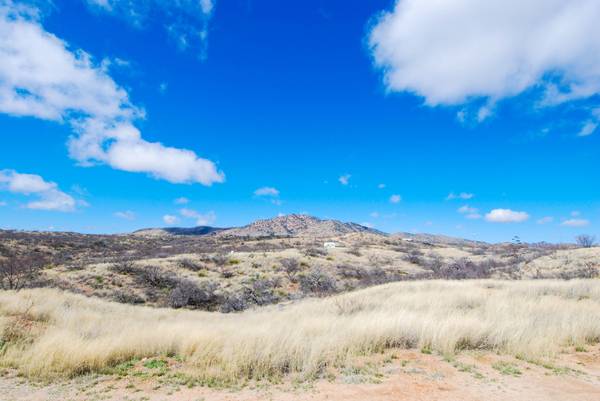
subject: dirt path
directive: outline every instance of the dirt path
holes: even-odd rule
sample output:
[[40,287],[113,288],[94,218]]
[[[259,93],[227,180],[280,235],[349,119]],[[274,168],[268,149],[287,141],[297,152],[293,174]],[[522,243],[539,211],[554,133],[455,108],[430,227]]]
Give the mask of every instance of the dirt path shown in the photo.
[[85,377],[66,382],[41,385],[36,385],[16,376],[14,372],[5,371],[0,380],[0,401],[84,400],[191,401],[326,401],[342,400],[349,401],[400,401],[404,400],[451,401],[499,401],[512,400],[535,401],[600,401],[600,347],[591,347],[583,352],[574,352],[563,354],[550,363],[540,364],[487,353],[465,353],[454,359],[447,359],[437,355],[429,355],[414,350],[394,352],[394,358],[376,370],[360,365],[342,372],[332,382],[324,380],[309,384],[255,385],[239,390],[218,390],[202,387],[188,387],[164,381],[160,383],[154,378],[144,379],[133,376],[117,379],[105,376]]

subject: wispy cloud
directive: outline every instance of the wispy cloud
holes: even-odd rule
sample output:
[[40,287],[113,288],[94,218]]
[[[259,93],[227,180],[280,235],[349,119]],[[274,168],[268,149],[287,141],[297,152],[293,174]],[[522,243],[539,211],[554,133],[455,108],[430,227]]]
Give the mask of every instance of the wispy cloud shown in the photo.
[[394,194],[390,196],[389,201],[390,203],[395,204],[400,203],[402,199],[401,195],[395,194]]
[[554,220],[555,219],[551,216],[546,216],[537,220],[536,223],[541,225],[546,224],[552,223]]
[[590,224],[589,220],[585,219],[577,219],[573,218],[575,219],[570,219],[566,220],[561,223],[562,226],[571,227],[582,227],[587,226]]
[[465,216],[465,218],[474,220],[475,219],[479,219],[483,216],[479,213],[479,209],[465,205],[461,207],[457,210],[457,211]]
[[350,180],[351,176],[350,174],[346,174],[339,177],[338,180],[342,185],[346,186],[349,184],[349,180]]
[[136,214],[132,211],[128,211],[130,210],[126,211],[121,211],[114,213],[115,216],[122,219],[131,221],[135,220],[136,216]]
[[474,196],[474,194],[465,192],[463,192],[456,194],[452,192],[447,195],[446,200],[453,200],[457,199],[466,200],[472,199]]
[[177,216],[173,215],[168,215],[168,214],[163,216],[163,222],[168,225],[171,225],[176,224],[179,220]]
[[134,26],[142,28],[151,15],[159,15],[166,31],[172,39],[181,50],[192,50],[198,52],[200,58],[205,59],[207,54],[209,23],[214,11],[215,5],[215,0],[85,0],[93,9],[116,16],[130,22]]
[[280,191],[275,188],[271,187],[262,187],[255,190],[254,193],[255,196],[277,197],[279,196],[280,192]]
[[184,205],[189,203],[190,202],[188,198],[184,197],[179,197],[174,200],[174,203],[178,205]]

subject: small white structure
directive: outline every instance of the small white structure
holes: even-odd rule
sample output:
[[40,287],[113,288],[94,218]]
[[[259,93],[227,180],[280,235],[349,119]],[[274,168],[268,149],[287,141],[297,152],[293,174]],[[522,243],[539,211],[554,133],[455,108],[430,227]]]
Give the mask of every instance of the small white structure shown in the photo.
[[409,242],[413,242],[413,239],[411,238],[402,238],[403,241]]
[[337,243],[333,242],[325,242],[323,246],[327,249],[333,249],[337,247]]

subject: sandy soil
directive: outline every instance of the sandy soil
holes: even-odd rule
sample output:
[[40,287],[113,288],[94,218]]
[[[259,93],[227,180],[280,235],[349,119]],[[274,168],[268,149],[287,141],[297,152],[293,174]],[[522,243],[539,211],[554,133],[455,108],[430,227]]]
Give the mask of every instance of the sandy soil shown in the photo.
[[414,350],[394,351],[394,358],[375,370],[356,368],[343,371],[334,379],[300,384],[285,383],[276,385],[257,383],[238,389],[214,389],[196,386],[191,388],[164,380],[131,376],[118,379],[108,376],[87,376],[68,381],[41,384],[28,382],[11,371],[4,371],[0,379],[0,397],[1,401],[84,400],[194,401],[249,401],[278,400],[285,401],[358,400],[386,401],[390,400],[497,401],[513,400],[542,401],[600,401],[600,347],[589,347],[583,352],[570,351],[547,363],[541,364],[488,353],[469,352],[450,359],[437,355],[430,355]]

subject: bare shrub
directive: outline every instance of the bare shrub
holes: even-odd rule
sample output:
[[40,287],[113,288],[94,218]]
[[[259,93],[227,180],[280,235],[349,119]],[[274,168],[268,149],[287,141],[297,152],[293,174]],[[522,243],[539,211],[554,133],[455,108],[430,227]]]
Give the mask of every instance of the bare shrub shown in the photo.
[[405,255],[404,255],[402,259],[408,262],[416,265],[421,266],[425,264],[423,257],[423,252],[417,249],[412,249]]
[[357,257],[359,257],[362,255],[360,247],[356,246],[354,246],[352,247],[346,251],[347,253]]
[[288,278],[292,282],[296,282],[296,275],[300,272],[301,268],[300,262],[296,259],[292,258],[283,258],[280,262],[282,269]]
[[316,247],[310,247],[305,249],[304,248],[304,253],[306,256],[313,257],[327,256],[327,251],[324,249]]
[[142,304],[146,302],[143,298],[132,292],[119,290],[114,293],[113,298],[116,302],[130,304]]
[[476,263],[465,258],[461,258],[443,267],[439,273],[442,279],[467,279],[488,278],[491,274],[489,263]]
[[134,260],[131,258],[122,258],[116,262],[112,265],[110,266],[110,270],[120,274],[131,274],[135,273],[137,269],[136,269]]
[[7,290],[17,290],[30,285],[37,276],[42,268],[46,264],[46,260],[40,255],[33,253],[34,254],[22,255],[13,254],[0,260],[0,288]]
[[151,265],[136,269],[138,280],[142,283],[151,287],[164,288],[170,288],[175,287],[178,283],[177,279],[174,274],[168,272],[164,272],[161,268],[157,266]]
[[196,272],[201,270],[204,269],[204,266],[188,258],[186,258],[179,261],[179,266],[182,268],[192,271]]
[[308,272],[300,276],[300,288],[305,293],[311,293],[319,295],[323,295],[330,294],[336,291],[337,285],[335,278],[323,269],[318,267],[312,269]]
[[595,236],[586,234],[581,234],[583,235],[579,235],[575,238],[576,240],[577,245],[584,248],[588,248],[593,247],[596,241],[596,240]]
[[220,301],[216,293],[219,285],[211,281],[206,281],[198,285],[189,280],[182,279],[177,281],[176,287],[170,293],[168,302],[171,307],[178,308],[188,306],[196,308],[202,308],[207,309],[215,305]]

